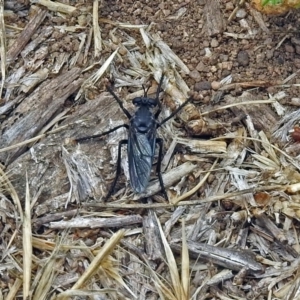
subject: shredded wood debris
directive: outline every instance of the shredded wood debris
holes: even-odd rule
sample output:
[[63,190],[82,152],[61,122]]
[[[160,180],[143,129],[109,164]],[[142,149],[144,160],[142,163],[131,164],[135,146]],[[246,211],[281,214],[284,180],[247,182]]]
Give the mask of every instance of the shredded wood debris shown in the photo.
[[[220,55],[216,36],[226,39],[229,49],[236,38],[246,49],[262,32],[267,36],[271,31],[264,17],[243,1],[236,4],[213,0],[201,5],[201,20],[190,25],[190,1],[175,3],[170,10],[164,1],[150,11],[151,18],[147,22],[138,18],[145,10],[136,3],[98,1],[67,1],[31,0],[29,5],[19,1],[0,1],[0,57],[1,61],[0,140],[0,169],[1,299],[190,299],[299,299],[299,286],[300,154],[299,97],[289,98],[288,88],[298,89],[298,71],[279,79],[252,76],[252,80],[237,76],[236,62],[228,61],[225,54]],[[164,141],[163,158],[161,163],[162,177],[168,198],[162,197],[160,181],[157,177],[158,151],[154,154],[154,165],[149,184],[144,193],[134,194],[130,186],[126,147],[118,148],[120,141],[129,138],[125,127],[107,135],[78,143],[75,139],[102,133],[129,121],[107,89],[109,85],[132,116],[135,110],[132,100],[137,97],[154,97],[163,74],[162,91],[158,92],[162,107],[159,123],[188,99],[193,99],[177,115],[158,129],[158,136]],[[193,70],[193,63],[185,58],[178,45],[182,39],[189,43],[190,34],[186,25],[179,40],[165,38],[168,26],[175,27],[183,21],[195,28],[195,36],[201,31],[201,42],[191,45],[192,50],[203,46],[201,63]],[[189,84],[193,77],[197,83],[206,78],[196,78],[199,72],[217,76],[220,67],[222,76],[210,89],[197,90]],[[120,151],[122,171],[113,195],[103,202],[115,177],[116,165]],[[290,33],[277,39],[277,48],[270,49],[270,42],[258,45],[254,52],[265,47],[267,52],[278,50],[290,37]],[[124,6],[135,19],[120,20]],[[246,7],[252,18],[239,17]],[[272,68],[274,74],[280,73],[277,65]],[[201,45],[204,37],[211,42]],[[261,98],[260,89],[268,91]],[[163,25],[155,21],[162,17]],[[208,67],[207,61],[216,61]],[[115,5],[121,7],[121,15]]]

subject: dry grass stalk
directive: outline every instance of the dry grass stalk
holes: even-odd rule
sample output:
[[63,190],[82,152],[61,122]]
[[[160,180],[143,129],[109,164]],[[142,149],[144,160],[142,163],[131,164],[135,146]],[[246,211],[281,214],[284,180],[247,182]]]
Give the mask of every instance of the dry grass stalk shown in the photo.
[[183,241],[184,248],[182,254],[182,269],[181,273],[182,277],[180,278],[176,261],[172,251],[157,217],[156,218],[161,238],[165,251],[166,261],[171,278],[171,282],[165,282],[165,279],[161,278],[154,272],[149,265],[150,271],[154,278],[154,283],[156,287],[158,292],[162,299],[183,299],[189,300],[189,282],[190,278],[189,271],[189,265],[188,252],[186,246],[184,224],[182,229]]
[[47,261],[45,265],[35,274],[36,276],[35,281],[36,287],[33,283],[34,288],[34,292],[32,298],[34,300],[46,300],[48,295],[50,294],[50,290],[55,276],[56,270],[57,264],[56,266],[56,261],[59,248],[59,244],[58,243],[55,250]]
[[26,189],[25,208],[24,212],[23,225],[23,296],[25,299],[30,296],[31,277],[32,267],[32,241],[31,218],[31,200],[29,191],[28,178],[26,173],[26,183],[27,181]]
[[194,188],[187,192],[188,193],[183,194],[175,199],[172,200],[172,203],[175,204],[176,204],[185,199],[191,196],[199,190],[201,186],[203,186],[211,172],[214,168],[216,166],[218,159],[217,161],[216,159],[211,168],[200,181]]
[[213,196],[205,197],[204,199],[200,199],[186,201],[182,201],[176,204],[177,205],[165,203],[143,204],[128,204],[108,203],[104,204],[96,203],[84,203],[83,206],[88,207],[92,207],[112,209],[144,209],[142,208],[148,209],[171,208],[178,206],[192,206],[199,205],[204,203],[208,203],[225,199],[237,197],[236,201],[240,201],[239,196],[250,193],[254,194],[261,191],[283,191],[289,186],[284,184],[282,185],[276,185],[262,186],[250,188],[234,192],[230,192],[225,194]]
[[[242,135],[238,136],[230,134],[225,137],[220,138],[216,138],[215,140],[227,138],[232,139],[236,138],[240,138],[246,140],[248,140],[261,143],[262,144],[266,144],[266,151],[268,152],[270,148],[272,148],[278,152],[284,157],[293,165],[298,169],[300,170],[300,166],[297,161],[297,160],[281,149],[277,146],[269,142],[268,139],[265,139],[265,135],[262,131],[256,134],[259,136],[262,135],[262,139],[255,138],[242,136]],[[268,166],[272,169],[274,169],[278,168],[278,158],[275,154],[271,152],[271,157],[276,157],[275,162],[272,160],[268,158],[258,154],[253,154],[251,155],[264,164],[265,165],[258,165],[263,169],[267,166]],[[259,164],[256,161],[255,164]]]
[[75,217],[68,221],[50,222],[49,227],[53,229],[57,229],[78,228],[100,228],[119,227],[121,228],[129,225],[138,224],[142,223],[142,217],[139,215],[131,215],[129,216],[123,216],[107,218],[88,218],[88,219],[80,217]]
[[92,277],[102,263],[113,250],[123,237],[125,233],[125,230],[120,230],[112,236],[104,245],[86,270],[83,274],[71,289],[74,290],[81,288],[85,283],[88,280]]
[[9,179],[7,175],[4,170],[4,167],[1,163],[0,165],[0,187],[7,192],[8,192],[13,200],[14,203],[18,210],[20,220],[17,220],[21,222],[23,221],[23,212],[20,200],[13,185]]
[[[98,58],[101,52],[102,48],[102,43],[101,32],[98,19],[99,19],[99,0],[94,0],[93,3],[93,26],[94,44],[94,52],[95,58]],[[101,5],[101,0],[100,1],[100,7]]]
[[181,277],[183,293],[183,298],[181,299],[190,299],[190,276],[191,278],[190,269],[190,263],[187,243],[186,236],[185,220],[183,218],[182,220],[182,248],[181,261],[182,265],[181,268]]
[[20,278],[16,278],[15,282],[14,283],[6,297],[6,300],[12,300],[16,299],[16,296],[23,283],[23,282]]
[[0,3],[0,48],[1,68],[1,73],[2,77],[0,91],[0,95],[2,95],[2,93],[6,77],[6,35],[4,17],[4,0],[1,0]]
[[44,6],[51,11],[64,13],[67,14],[71,14],[75,12],[76,10],[76,8],[74,7],[63,3],[51,1],[49,0],[31,0],[30,2],[32,3],[39,4],[43,6]]
[[271,100],[259,100],[247,101],[236,103],[229,104],[227,105],[221,106],[213,110],[208,111],[206,112],[202,112],[201,114],[202,116],[206,115],[210,115],[209,114],[220,110],[224,110],[233,107],[243,106],[247,105],[260,104],[267,104],[274,103],[277,101],[273,99],[269,99]]
[[104,298],[105,297],[107,293],[108,294],[112,296],[115,294],[117,294],[117,292],[115,289],[109,288],[102,288],[104,289],[94,290],[68,290],[63,293],[63,296],[60,296],[60,295],[56,298],[54,298],[58,300],[60,299],[64,299],[61,297],[65,297],[65,299],[71,299],[68,297],[91,297],[89,298],[95,297],[95,298],[100,296],[102,293]]
[[120,48],[116,49],[104,63],[96,73],[95,73],[86,80],[85,80],[75,98],[75,100],[78,100],[81,96],[84,91],[89,87],[93,87],[105,72],[109,66],[112,62],[115,56],[117,55],[119,49]]
[[47,135],[56,133],[65,129],[71,125],[64,125],[55,129],[48,132],[49,133],[40,134],[30,139],[28,139],[22,142],[14,144],[15,145],[10,146],[0,149],[0,153],[6,152],[11,150],[14,149],[21,147],[25,145],[27,145],[37,141],[47,136]]

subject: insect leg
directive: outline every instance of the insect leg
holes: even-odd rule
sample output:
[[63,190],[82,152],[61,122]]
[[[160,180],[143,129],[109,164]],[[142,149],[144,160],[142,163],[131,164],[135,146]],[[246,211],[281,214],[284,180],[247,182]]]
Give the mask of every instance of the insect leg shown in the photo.
[[160,184],[162,192],[166,200],[167,199],[168,201],[168,198],[163,181],[161,173],[161,166],[162,156],[163,144],[163,140],[161,138],[157,138],[156,141],[156,142],[159,146],[159,152],[157,164],[156,170],[157,174]]
[[107,88],[108,91],[114,98],[118,103],[120,107],[129,120],[133,117],[131,115],[128,111],[124,106],[122,101],[120,99],[108,85]]
[[161,126],[172,118],[182,109],[189,103],[194,99],[191,97],[189,98],[183,103],[173,112],[165,119],[159,123],[157,127],[160,127]]
[[161,104],[159,100],[159,94],[161,90],[162,82],[163,84],[164,74],[162,74],[160,81],[158,85],[158,87],[156,93],[156,98],[155,98],[157,101],[158,105],[158,109],[155,114],[155,118],[156,120],[161,112],[162,108]]
[[75,139],[76,142],[78,142],[90,139],[98,138],[108,134],[115,131],[120,128],[124,127],[128,129],[129,129],[129,125],[127,124],[123,124],[118,126],[117,126],[111,129],[100,134],[95,135],[91,136],[88,136],[80,138]]
[[104,201],[105,202],[107,201],[109,197],[113,194],[118,178],[121,172],[121,153],[122,145],[128,144],[128,140],[121,140],[119,143],[118,148],[118,152],[117,165],[115,178],[111,186],[110,187],[108,194],[105,196]]

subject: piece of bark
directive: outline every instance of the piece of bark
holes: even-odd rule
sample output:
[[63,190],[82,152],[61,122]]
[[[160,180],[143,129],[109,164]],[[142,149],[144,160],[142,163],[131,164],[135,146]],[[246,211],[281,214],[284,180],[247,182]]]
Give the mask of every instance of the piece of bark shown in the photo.
[[[263,265],[256,261],[255,254],[250,251],[244,250],[238,250],[218,247],[206,244],[196,242],[188,241],[188,245],[189,253],[190,257],[197,260],[200,258],[209,261],[213,262],[213,263],[235,271],[239,271],[244,268],[246,268],[248,274],[258,274],[263,273],[264,269]],[[174,251],[179,252],[181,251],[181,246],[171,242],[171,247]]]
[[55,222],[50,222],[49,227],[53,229],[57,229],[78,228],[107,228],[114,227],[123,228],[129,225],[138,224],[142,223],[143,219],[140,215],[132,215],[128,216],[123,216],[107,218],[89,218],[77,217],[70,219],[72,220]]
[[[262,131],[268,135],[268,133],[271,134],[271,132],[275,127],[278,122],[278,118],[274,112],[269,105],[265,104],[248,104],[250,105],[237,106],[229,108],[236,116],[245,115],[249,115],[253,123],[254,127],[258,132]],[[248,92],[244,92],[240,97],[236,98],[229,95],[225,96],[224,100],[226,101],[226,104],[232,104],[240,102],[255,100],[254,96]]]
[[50,26],[48,26],[41,31],[37,38],[36,38],[27,45],[23,51],[22,49],[21,55],[23,58],[24,60],[28,55],[29,53],[35,50],[38,46],[39,45],[46,41],[46,39],[50,37],[50,36],[53,32],[54,28]]
[[264,80],[255,80],[242,82],[238,82],[226,84],[220,87],[219,91],[225,91],[237,89],[242,88],[242,89],[259,88],[257,87],[268,88],[274,86],[282,85],[284,81],[280,80],[273,79],[272,81]]
[[[180,165],[177,167],[172,169],[168,172],[162,175],[164,184],[165,187],[169,187],[171,186],[182,179],[183,177],[188,175],[197,168],[197,165],[190,162],[185,162],[184,164]],[[158,179],[148,184],[148,186],[144,193],[139,194],[135,194],[133,199],[136,200],[149,197],[157,193],[161,190],[161,187]]]
[[33,220],[34,227],[37,228],[38,228],[43,225],[50,222],[55,221],[62,219],[75,217],[78,214],[78,210],[76,209],[73,210],[65,211],[57,213],[52,214],[48,214],[43,217]]
[[182,215],[184,212],[186,208],[186,207],[182,206],[184,207],[177,207],[173,213],[172,214],[170,218],[165,224],[165,230],[164,230],[166,237],[168,237],[170,233],[172,228]]
[[[27,97],[19,105],[14,111],[10,118],[1,125],[2,134],[0,138],[0,142],[1,148],[7,147],[14,144],[22,142],[33,137],[40,132],[42,128],[52,120],[57,114],[63,110],[65,101],[72,94],[79,89],[83,81],[83,80],[79,78],[82,69],[74,68],[53,79],[46,80]],[[26,150],[25,146],[0,154],[0,159],[7,165],[10,163]]]
[[45,18],[46,16],[47,11],[43,9],[39,8],[37,8],[36,12],[33,18],[29,21],[24,29],[20,34],[16,40],[14,42],[8,51],[7,56],[7,64],[9,64],[13,62],[25,47],[33,35],[39,27]]
[[160,262],[165,258],[159,231],[158,225],[153,210],[149,210],[148,216],[145,216],[143,222],[143,226],[145,238],[145,249],[149,260],[153,261]]
[[275,243],[272,247],[277,249],[276,250],[277,254],[279,254],[287,260],[290,260],[295,258],[299,256],[297,252],[292,246],[288,244],[288,239],[284,231],[277,227],[267,215],[263,213],[253,213],[256,218],[256,222],[260,227],[264,231],[271,234],[271,236],[273,236]]
[[256,222],[261,228],[265,228],[268,233],[271,233],[272,236],[281,243],[282,243],[286,244],[288,240],[283,231],[276,226],[264,213],[255,213],[254,215],[256,218]]
[[206,3],[203,12],[203,17],[205,18],[204,25],[202,31],[202,33],[208,36],[212,36],[216,35],[220,33],[224,30],[225,22],[223,15],[220,8],[220,2],[217,0],[213,0],[211,1],[206,1]]
[[22,96],[18,96],[16,97],[12,100],[8,102],[2,106],[0,108],[0,113],[1,119],[2,117],[1,115],[3,115],[7,113],[11,110],[12,110],[14,106],[15,106],[20,102],[21,102],[24,97]]
[[[15,188],[20,197],[25,194],[26,181],[25,174],[28,173],[29,188],[32,198],[42,186],[43,190],[38,200],[39,204],[36,211],[38,216],[51,212],[58,212],[61,208],[63,211],[67,202],[70,191],[70,184],[62,157],[62,144],[67,149],[72,159],[81,157],[94,168],[86,167],[89,171],[81,173],[82,180],[85,182],[84,178],[95,178],[95,184],[99,177],[110,172],[111,179],[113,178],[114,166],[109,167],[109,159],[111,159],[107,149],[105,149],[107,137],[100,139],[87,141],[79,144],[65,143],[69,138],[73,139],[84,136],[88,136],[99,133],[114,127],[114,123],[109,120],[127,121],[115,100],[107,93],[97,95],[93,101],[87,101],[84,105],[76,106],[68,118],[61,123],[61,126],[68,125],[65,129],[54,134],[50,134],[34,145],[30,147],[30,151],[27,151],[10,164],[6,170],[10,175],[14,183]],[[102,197],[104,192],[109,185],[106,181],[102,183],[93,185],[93,189],[89,191],[83,192],[89,198],[98,199]],[[74,182],[72,184],[82,184]],[[89,173],[93,170],[94,174]],[[103,165],[105,161],[105,170]]]

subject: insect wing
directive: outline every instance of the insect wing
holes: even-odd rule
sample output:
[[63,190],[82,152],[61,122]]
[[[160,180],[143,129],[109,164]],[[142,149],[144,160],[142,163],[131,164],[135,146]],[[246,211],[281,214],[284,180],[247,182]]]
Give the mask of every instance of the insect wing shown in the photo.
[[129,169],[131,186],[134,191],[138,193],[144,192],[148,184],[150,177],[154,154],[155,140],[154,132],[149,135],[136,132],[130,130],[128,142],[128,151]]

